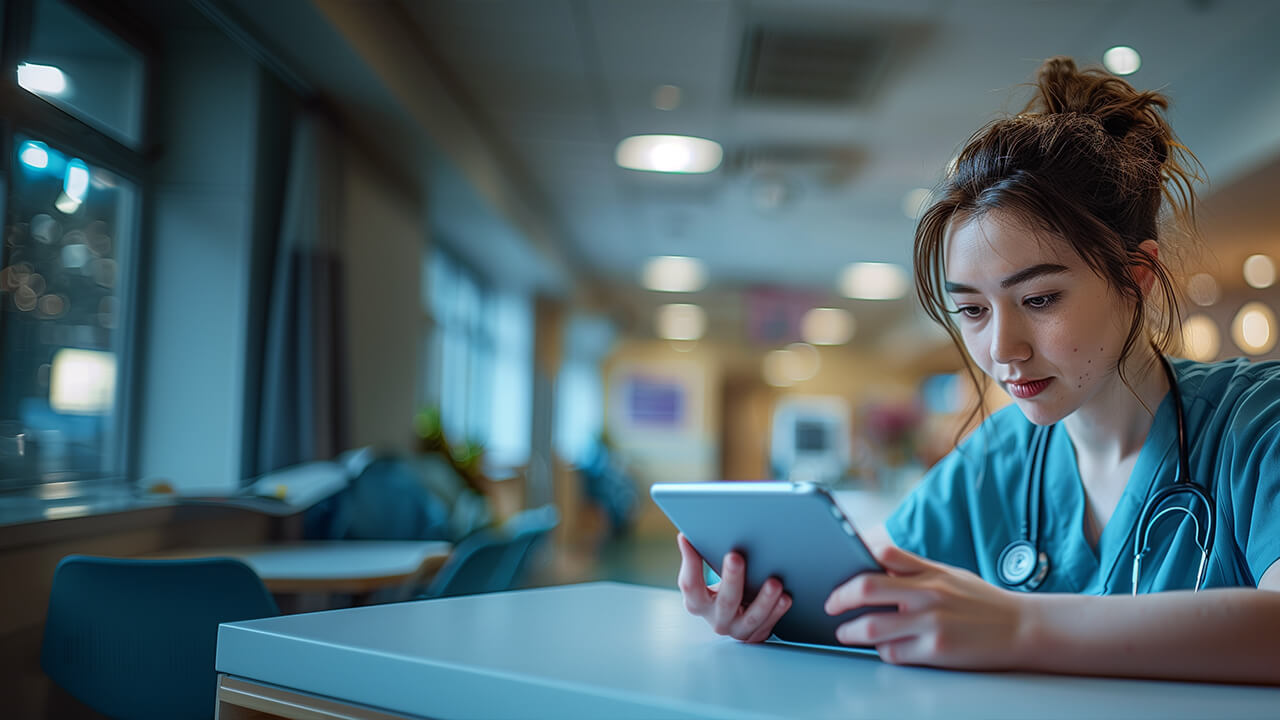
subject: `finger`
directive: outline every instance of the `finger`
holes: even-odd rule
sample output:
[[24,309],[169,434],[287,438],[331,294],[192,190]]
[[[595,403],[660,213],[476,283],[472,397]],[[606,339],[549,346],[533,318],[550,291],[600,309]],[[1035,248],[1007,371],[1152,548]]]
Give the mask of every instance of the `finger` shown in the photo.
[[931,562],[917,555],[891,544],[886,544],[876,548],[873,552],[875,558],[888,573],[896,575],[911,575],[926,571],[934,567]]
[[836,639],[841,643],[847,645],[878,646],[917,636],[925,632],[927,623],[922,615],[918,613],[890,612],[869,612],[839,626],[836,631]]
[[830,616],[861,607],[876,605],[895,605],[901,608],[918,609],[928,606],[936,598],[933,590],[922,583],[920,578],[909,576],[897,576],[874,572],[865,572],[840,585],[833,591],[824,604],[824,609]]
[[731,624],[740,612],[745,578],[745,561],[740,554],[729,552],[725,557],[722,563],[721,581],[714,602],[714,611],[715,617],[712,624],[719,634],[728,634]]
[[785,593],[780,596],[768,618],[762,623],[757,632],[748,638],[745,642],[752,643],[758,643],[767,640],[772,634],[774,627],[790,608],[792,604],[791,597]]
[[681,565],[678,575],[677,584],[684,598],[686,608],[691,614],[704,615],[711,609],[714,598],[712,591],[706,586],[703,576],[703,560],[682,533],[677,535],[677,542],[681,555]]
[[782,592],[782,583],[775,578],[769,578],[763,585],[760,591],[747,608],[732,624],[729,634],[737,639],[745,641],[756,633],[760,626],[773,611]]

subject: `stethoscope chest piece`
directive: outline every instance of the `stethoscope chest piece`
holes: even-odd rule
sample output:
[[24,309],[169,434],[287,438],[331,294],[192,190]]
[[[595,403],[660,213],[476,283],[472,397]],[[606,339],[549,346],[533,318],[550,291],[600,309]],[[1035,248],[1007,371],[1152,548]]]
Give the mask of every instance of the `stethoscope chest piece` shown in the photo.
[[1024,539],[1011,542],[1001,553],[997,562],[997,573],[1002,583],[1011,588],[1026,591],[1035,591],[1047,576],[1049,568],[1047,553],[1038,551],[1032,542]]

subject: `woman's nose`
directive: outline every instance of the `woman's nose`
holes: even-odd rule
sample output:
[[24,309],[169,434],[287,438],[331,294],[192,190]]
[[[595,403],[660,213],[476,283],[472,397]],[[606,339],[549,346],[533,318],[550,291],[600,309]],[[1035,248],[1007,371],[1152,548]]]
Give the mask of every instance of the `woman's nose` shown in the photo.
[[1006,315],[994,314],[992,326],[991,344],[990,353],[993,361],[1002,364],[1028,360],[1031,356],[1031,345],[1028,339],[1027,327],[1017,319]]

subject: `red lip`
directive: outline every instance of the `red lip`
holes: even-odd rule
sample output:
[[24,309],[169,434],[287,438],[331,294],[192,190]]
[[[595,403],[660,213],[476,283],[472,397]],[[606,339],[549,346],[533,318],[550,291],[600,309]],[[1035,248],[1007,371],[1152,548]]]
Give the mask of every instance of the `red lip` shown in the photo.
[[1044,378],[1044,379],[1022,382],[1007,382],[1006,385],[1010,393],[1015,397],[1021,399],[1028,399],[1041,393],[1051,382],[1053,378]]

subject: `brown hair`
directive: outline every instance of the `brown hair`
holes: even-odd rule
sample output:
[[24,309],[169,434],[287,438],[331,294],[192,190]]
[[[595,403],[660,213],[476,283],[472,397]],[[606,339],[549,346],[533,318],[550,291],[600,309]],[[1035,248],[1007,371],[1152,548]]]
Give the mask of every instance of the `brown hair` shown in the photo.
[[[1158,351],[1167,351],[1179,340],[1181,323],[1174,283],[1164,261],[1138,246],[1151,238],[1168,254],[1160,233],[1162,200],[1167,203],[1172,220],[1193,234],[1195,195],[1191,183],[1201,179],[1198,160],[1177,140],[1161,111],[1168,107],[1167,98],[1157,92],[1137,91],[1128,83],[1099,69],[1078,70],[1071,58],[1057,57],[1045,61],[1038,72],[1035,96],[1020,114],[995,121],[976,132],[967,142],[943,182],[939,198],[921,217],[914,240],[914,270],[918,297],[929,316],[946,330],[963,355],[980,397],[970,416],[970,423],[983,412],[982,387],[948,306],[945,289],[944,242],[952,222],[972,220],[997,209],[1061,239],[1116,292],[1135,303],[1128,334],[1120,352],[1118,372],[1125,385],[1124,366],[1149,324],[1153,332],[1146,338]],[[1148,269],[1156,279],[1159,297],[1154,302],[1144,294],[1131,270],[1136,266]]]

